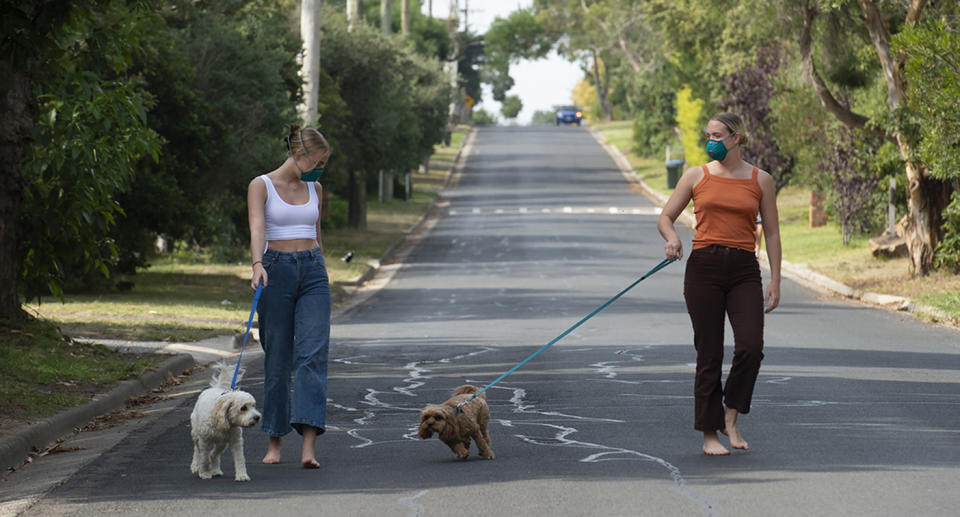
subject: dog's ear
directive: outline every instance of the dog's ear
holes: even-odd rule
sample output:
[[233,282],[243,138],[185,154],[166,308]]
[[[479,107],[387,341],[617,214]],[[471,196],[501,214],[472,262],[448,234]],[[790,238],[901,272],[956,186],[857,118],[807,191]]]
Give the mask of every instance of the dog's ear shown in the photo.
[[214,426],[217,430],[224,431],[229,430],[231,426],[229,416],[229,411],[231,410],[232,400],[228,397],[221,396],[216,402],[213,412],[213,420]]

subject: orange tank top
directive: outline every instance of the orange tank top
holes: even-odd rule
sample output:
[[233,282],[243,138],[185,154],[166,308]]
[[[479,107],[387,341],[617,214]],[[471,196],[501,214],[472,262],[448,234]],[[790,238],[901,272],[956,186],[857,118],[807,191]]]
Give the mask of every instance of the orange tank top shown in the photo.
[[693,241],[693,249],[698,249],[713,245],[719,245],[743,249],[751,252],[755,250],[755,225],[762,195],[762,191],[757,180],[758,168],[754,166],[751,179],[741,179],[721,177],[711,174],[707,166],[703,164],[704,176],[693,189],[694,212],[696,217],[696,231]]

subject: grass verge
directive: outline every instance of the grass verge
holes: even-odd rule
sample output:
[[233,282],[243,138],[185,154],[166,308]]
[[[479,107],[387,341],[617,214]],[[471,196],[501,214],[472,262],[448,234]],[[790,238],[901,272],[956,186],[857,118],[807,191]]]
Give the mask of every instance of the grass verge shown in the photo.
[[161,362],[166,356],[155,354],[123,354],[103,346],[64,339],[54,324],[41,320],[33,320],[19,324],[0,323],[0,405],[4,409],[0,414],[0,436],[7,435],[19,426],[67,408],[87,402],[95,395],[104,392],[122,380],[138,377],[147,369]]
[[[808,222],[809,190],[802,187],[787,187],[778,194],[778,204],[784,260],[797,264],[803,264],[815,271],[859,290],[908,297],[920,303],[934,307],[947,315],[950,323],[960,324],[960,276],[946,271],[936,271],[925,277],[913,278],[910,273],[910,262],[908,258],[876,258],[871,254],[868,243],[869,237],[855,236],[847,246],[842,245],[840,226],[835,220],[822,227],[810,228]],[[592,128],[601,133],[607,142],[617,147],[625,156],[639,177],[650,187],[667,196],[671,193],[666,184],[666,171],[663,159],[641,157],[636,151],[632,139],[632,121],[593,124]]]

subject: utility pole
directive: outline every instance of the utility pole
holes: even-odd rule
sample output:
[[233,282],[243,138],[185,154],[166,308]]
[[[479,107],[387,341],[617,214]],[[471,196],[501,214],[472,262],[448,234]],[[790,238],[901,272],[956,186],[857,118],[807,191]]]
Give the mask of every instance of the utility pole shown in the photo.
[[300,33],[303,46],[303,51],[301,55],[301,67],[300,71],[304,89],[304,98],[299,110],[302,123],[306,126],[314,125],[317,121],[318,115],[318,87],[320,60],[320,29],[319,12],[322,7],[322,0],[301,0]]
[[389,35],[391,32],[391,24],[392,20],[391,7],[392,0],[381,0],[381,30],[383,34]]
[[347,0],[346,9],[347,9],[348,31],[352,31],[357,24],[362,22],[362,0]]

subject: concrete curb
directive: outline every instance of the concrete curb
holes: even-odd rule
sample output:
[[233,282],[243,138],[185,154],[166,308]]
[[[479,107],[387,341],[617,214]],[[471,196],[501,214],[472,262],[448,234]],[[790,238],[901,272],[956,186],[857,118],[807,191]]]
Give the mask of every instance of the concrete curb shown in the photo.
[[[939,322],[950,322],[954,319],[948,314],[938,309],[915,302],[908,298],[898,296],[861,291],[813,271],[806,266],[781,260],[781,275],[823,294],[836,295],[876,307],[891,310],[909,312],[917,316]],[[650,187],[639,177],[630,165],[628,160],[618,148],[606,142],[604,136],[594,129],[588,129],[594,138],[607,152],[617,165],[623,175],[629,182],[637,184],[645,195],[655,203],[662,207],[668,198]],[[689,210],[685,210],[678,219],[692,229],[695,225],[695,217]],[[758,257],[763,267],[769,269],[766,253],[762,250]]]
[[123,408],[126,400],[143,394],[159,386],[171,375],[178,375],[195,365],[194,358],[188,354],[178,354],[167,359],[137,379],[123,381],[110,391],[96,396],[89,403],[75,407],[40,421],[14,434],[0,438],[0,464],[5,472],[20,467],[34,451],[40,450],[73,432],[96,417]]

